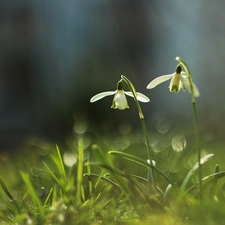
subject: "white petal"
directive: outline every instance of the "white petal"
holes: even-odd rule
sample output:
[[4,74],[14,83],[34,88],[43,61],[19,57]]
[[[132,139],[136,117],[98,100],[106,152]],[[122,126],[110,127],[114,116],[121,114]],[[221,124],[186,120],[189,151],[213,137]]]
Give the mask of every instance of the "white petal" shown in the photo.
[[181,70],[181,75],[184,76],[186,76],[187,78],[187,76],[186,72],[182,71]]
[[[150,99],[146,96],[143,94],[139,92],[136,92],[137,96],[137,100],[141,102],[144,102],[145,103],[150,101]],[[133,96],[132,92],[125,92],[125,94],[131,97],[133,97]]]
[[123,110],[127,108],[129,108],[126,97],[123,90],[118,90],[115,95],[113,101],[113,108],[117,108],[121,110]]
[[107,96],[114,95],[116,91],[106,91],[108,92],[104,92],[97,94],[90,99],[91,104],[92,103],[101,99]]
[[[181,80],[185,88],[191,93],[191,89],[189,80],[187,79],[189,78],[186,78],[182,76],[181,75]],[[195,97],[199,97],[200,95],[199,91],[197,87],[194,83],[192,83],[193,91]]]
[[169,88],[171,92],[179,92],[182,85],[181,84],[181,74],[177,73],[175,73],[170,82]]
[[162,83],[172,78],[174,74],[170,74],[168,75],[164,75],[156,78],[148,84],[147,89],[151,89],[155,87],[161,83]]

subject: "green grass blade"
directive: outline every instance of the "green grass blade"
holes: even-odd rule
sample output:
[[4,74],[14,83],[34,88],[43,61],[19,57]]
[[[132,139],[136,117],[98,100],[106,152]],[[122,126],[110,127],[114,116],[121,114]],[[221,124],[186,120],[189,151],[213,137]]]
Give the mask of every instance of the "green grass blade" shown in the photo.
[[82,192],[81,188],[83,177],[83,156],[84,158],[83,153],[83,141],[81,138],[79,141],[78,153],[77,168],[77,175],[76,192],[76,199],[79,206],[81,204],[81,200],[82,196],[81,197]]
[[166,189],[163,200],[163,204],[164,206],[168,205],[168,200],[170,196],[172,188],[172,186],[173,185],[169,184]]
[[[53,192],[53,187],[52,187],[49,192],[45,200],[44,205],[45,207],[49,201],[51,196],[52,196]],[[50,205],[51,205],[51,204],[50,203]]]
[[[215,176],[213,179],[213,180],[210,187],[210,194],[212,197],[215,193],[216,188],[219,177],[220,176]],[[219,168],[218,163],[215,168],[214,173],[219,173]]]
[[[107,157],[107,155],[104,155],[103,151],[96,145],[94,145],[93,148],[94,151],[93,151],[96,157],[100,162],[100,163],[94,165],[100,166],[108,171],[109,171],[112,178],[119,186],[122,191],[129,199],[133,200],[135,199],[133,195],[132,197],[131,189],[129,187],[131,180],[129,176],[128,175],[113,167]],[[124,178],[125,176],[126,180]],[[128,181],[130,182],[127,182]]]
[[91,168],[89,158],[88,159],[88,160],[86,164],[87,165],[87,169],[88,181],[89,195],[90,196],[92,196],[93,186],[91,176],[90,177],[91,172]]
[[102,196],[105,190],[106,186],[106,184],[104,184],[102,188],[99,192],[97,196],[96,197],[93,202],[93,207],[95,203],[99,200],[100,196]]
[[[183,182],[180,189],[183,190],[185,189],[188,183],[197,169],[199,168],[199,163],[197,162],[188,173]],[[215,154],[209,154],[201,158],[201,162],[200,164],[202,165],[211,159],[214,155]]]
[[105,155],[101,149],[96,145],[94,145],[93,148],[94,152],[93,150],[95,156],[100,162],[98,165],[110,172],[111,177],[114,179],[117,184],[118,184],[125,194],[128,194],[129,192],[129,188],[127,182],[121,177],[129,178],[125,176],[127,175],[123,173],[119,170],[113,167],[112,164],[108,158],[108,155]]
[[55,176],[54,172],[49,168],[47,164],[43,161],[44,162],[42,162],[48,171],[55,180],[60,186],[62,189],[63,187],[63,186],[59,179]]
[[[0,221],[2,222],[3,219],[5,222],[7,222],[8,225],[9,224],[15,224],[15,223],[12,218],[9,218],[4,212],[0,212]],[[7,223],[1,223],[3,224],[1,225],[6,225],[6,224]]]
[[[225,171],[221,171],[221,172],[211,174],[207,176],[202,179],[203,183],[203,189],[207,187],[207,186],[211,184],[216,180],[214,180],[215,178],[218,179],[225,177]],[[199,184],[199,182],[197,182],[197,183],[188,189],[185,193],[185,195],[187,194],[196,188]]]
[[94,189],[96,189],[99,184],[99,183],[101,179],[101,177],[105,177],[103,176],[105,172],[105,170],[103,169],[97,179],[94,186]]
[[99,164],[97,165],[105,169],[110,172],[110,175],[112,178],[118,185],[122,192],[129,200],[135,204],[137,203],[137,199],[136,196],[138,192],[138,194],[140,198],[145,201],[147,198],[147,194],[149,197],[149,192],[146,193],[147,189],[136,179],[133,178],[135,177],[127,173],[120,171],[120,170],[109,165],[103,164]]
[[85,186],[81,185],[81,197],[84,203],[86,201],[85,192],[84,187]]
[[146,167],[149,168],[149,167],[156,171],[158,173],[168,181],[168,183],[172,184],[175,188],[176,185],[171,181],[169,177],[156,167],[150,164],[146,161],[137,157],[123,152],[115,151],[109,151],[108,153],[110,154],[119,156],[136,163]]
[[60,165],[60,167],[58,168],[61,173],[63,176],[65,183],[66,186],[67,184],[67,178],[66,174],[65,169],[62,158],[60,151],[57,145],[56,144],[56,148],[57,152]]
[[21,171],[20,172],[21,176],[23,180],[26,185],[28,194],[29,194],[33,202],[37,206],[39,210],[41,215],[43,215],[44,214],[41,201],[36,192],[36,191],[33,186],[30,180],[28,175],[25,172]]
[[3,190],[8,197],[10,201],[11,202],[15,205],[18,211],[19,214],[20,212],[21,211],[19,206],[17,202],[12,195],[5,184],[1,176],[0,177],[0,183]]
[[91,173],[90,174],[86,173],[85,172],[84,176],[93,177],[99,178],[98,179],[98,181],[102,179],[103,180],[117,187],[119,187],[118,184],[111,180],[103,176],[97,174]]
[[2,187],[2,188],[4,191],[6,195],[7,195],[11,202],[14,202],[16,200],[14,198],[9,191],[4,182],[1,176],[0,177],[0,183]]
[[104,164],[111,165],[111,163],[108,159],[107,155],[103,153],[102,149],[97,145],[93,145],[92,147],[93,153],[95,157],[99,162]]

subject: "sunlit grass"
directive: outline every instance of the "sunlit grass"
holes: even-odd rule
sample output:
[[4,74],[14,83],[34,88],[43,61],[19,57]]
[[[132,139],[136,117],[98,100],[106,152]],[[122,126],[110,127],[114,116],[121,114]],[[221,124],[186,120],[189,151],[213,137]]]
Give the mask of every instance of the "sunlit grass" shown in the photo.
[[[205,154],[202,160],[203,177],[202,181],[203,189],[203,200],[199,199],[198,165],[197,156],[194,150],[194,143],[188,141],[188,148],[181,152],[173,151],[172,142],[160,152],[153,154],[156,161],[162,160],[163,155],[167,155],[171,150],[175,155],[180,153],[180,161],[176,161],[178,169],[174,172],[169,169],[172,158],[165,158],[163,163],[158,167],[151,166],[145,159],[146,152],[143,146],[136,143],[144,141],[142,139],[131,142],[124,151],[118,151],[111,145],[101,142],[102,148],[93,140],[88,147],[90,154],[87,159],[82,156],[84,150],[81,135],[77,142],[77,147],[70,151],[76,159],[73,164],[68,166],[64,154],[68,154],[68,150],[64,151],[57,146],[53,148],[45,154],[43,154],[44,149],[36,150],[35,157],[33,152],[26,151],[26,154],[22,154],[12,161],[6,164],[5,170],[13,174],[18,173],[17,182],[10,179],[14,177],[9,174],[8,179],[2,170],[1,187],[1,219],[8,224],[144,224],[148,223],[155,224],[202,224],[219,224],[215,221],[222,221],[224,213],[224,182],[225,172],[220,170],[218,165],[214,164],[215,160],[212,154]],[[156,192],[149,193],[146,169],[149,167],[153,169],[156,179]],[[180,164],[181,160],[192,161],[189,165]],[[134,140],[132,130],[126,136]],[[31,161],[30,157],[37,159]],[[136,154],[132,153],[136,148]],[[123,138],[119,142],[123,143]]]

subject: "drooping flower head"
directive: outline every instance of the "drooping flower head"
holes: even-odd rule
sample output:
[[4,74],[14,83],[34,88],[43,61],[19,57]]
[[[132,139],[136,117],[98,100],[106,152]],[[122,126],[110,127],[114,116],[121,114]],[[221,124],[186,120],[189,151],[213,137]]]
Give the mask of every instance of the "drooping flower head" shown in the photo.
[[[182,70],[180,63],[176,68],[176,69],[175,73],[161,76],[156,78],[147,85],[147,89],[151,89],[164,82],[170,79],[171,79],[170,83],[169,88],[171,92],[179,92],[180,90],[181,89],[185,91],[187,89],[191,94],[191,88],[189,80],[187,74],[183,71]],[[197,97],[200,95],[198,89],[194,83],[192,83],[193,91],[194,96]]]
[[120,80],[117,85],[117,91],[115,93],[112,104],[111,108],[115,109],[119,108],[117,109],[123,110],[127,108],[129,108],[129,107],[125,94],[123,86],[123,84],[122,80]]
[[[128,91],[124,91],[123,83],[122,78],[117,84],[117,90],[115,91],[108,91],[100,93],[92,97],[90,100],[91,103],[95,102],[107,96],[114,95],[114,96],[111,108],[116,109],[123,110],[130,107],[129,106],[126,97],[126,95],[132,97],[134,97],[133,96],[132,92]],[[150,99],[142,93],[136,92],[137,97],[138,101],[145,102],[145,103],[150,101]]]

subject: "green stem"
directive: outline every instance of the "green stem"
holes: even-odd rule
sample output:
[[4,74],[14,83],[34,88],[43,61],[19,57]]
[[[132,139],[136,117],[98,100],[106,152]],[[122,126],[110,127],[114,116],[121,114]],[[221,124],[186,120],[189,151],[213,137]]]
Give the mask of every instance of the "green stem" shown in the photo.
[[[138,110],[139,116],[141,123],[143,131],[145,141],[147,150],[148,158],[150,162],[151,165],[154,165],[152,161],[152,156],[151,152],[150,147],[148,136],[148,134],[144,117],[143,113],[138,100],[137,97],[136,91],[133,85],[130,80],[123,75],[121,75],[121,77],[125,82],[132,93]],[[150,185],[152,185],[155,189],[155,179],[153,171],[149,167],[149,176],[151,178],[147,180],[149,181],[148,183],[150,189]],[[150,182],[151,182],[153,183],[150,184]]]
[[201,151],[199,147],[199,131],[198,122],[196,106],[195,102],[192,102],[193,113],[194,119],[195,132],[196,140],[196,147],[198,154],[199,171],[199,190],[200,200],[202,197],[202,174],[201,157]]
[[[146,125],[144,118],[145,117],[141,118],[140,118],[143,131],[146,144],[147,151],[148,155],[148,158],[150,162],[150,164],[154,166],[152,159],[152,157],[150,147],[148,136]],[[151,184],[154,188],[155,186],[155,175],[151,168],[148,168],[148,187],[149,191],[150,189]]]
[[83,150],[83,139],[79,139],[78,155],[77,168],[77,176],[76,193],[76,202],[79,206],[81,204],[81,200],[82,198],[81,196],[82,194],[82,190],[81,186],[82,188],[83,172],[83,157],[84,159]]
[[199,172],[199,196],[201,200],[202,198],[202,175],[201,158],[201,151],[199,147],[199,133],[198,120],[197,116],[196,103],[194,94],[193,87],[192,75],[189,69],[186,64],[180,57],[176,57],[176,60],[180,62],[180,63],[183,67],[188,77],[190,85],[192,98],[192,106],[194,121],[195,132],[196,144],[196,149],[198,154]]

